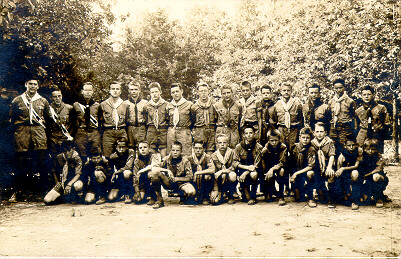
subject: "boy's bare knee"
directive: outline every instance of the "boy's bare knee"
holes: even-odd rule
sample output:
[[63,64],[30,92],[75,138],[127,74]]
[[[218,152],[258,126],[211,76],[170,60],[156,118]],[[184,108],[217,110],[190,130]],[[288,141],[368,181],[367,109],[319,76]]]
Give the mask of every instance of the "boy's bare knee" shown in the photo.
[[94,175],[95,175],[96,182],[101,183],[103,183],[104,182],[106,178],[105,174],[101,171],[95,171]]
[[116,189],[112,189],[109,194],[108,197],[108,199],[112,201],[116,199],[117,197],[118,191],[120,191]]
[[93,203],[95,200],[95,194],[93,193],[87,193],[85,197],[85,202],[88,203]]
[[314,171],[311,170],[307,172],[307,176],[308,180],[312,179],[314,176]]
[[359,176],[359,172],[357,170],[353,170],[351,173],[351,180],[354,181],[358,181]]
[[81,191],[83,188],[83,182],[79,180],[77,181],[73,184],[73,188],[77,191]]
[[256,180],[258,177],[258,173],[254,171],[252,172],[250,172],[250,177],[252,180]]
[[196,195],[196,191],[194,187],[192,185],[188,184],[184,186],[183,185],[183,190],[185,194],[189,197],[192,197]]
[[230,182],[235,182],[237,178],[237,176],[235,172],[231,172],[228,174],[228,178]]
[[212,177],[209,175],[207,175],[204,177],[205,181],[208,181],[212,180]]
[[284,176],[285,172],[284,168],[281,168],[279,171],[279,176],[282,177]]
[[377,173],[373,174],[373,181],[375,182],[382,181],[384,179],[383,176]]
[[129,180],[133,173],[131,173],[133,172],[129,170],[125,170],[123,173],[124,177],[125,180]]

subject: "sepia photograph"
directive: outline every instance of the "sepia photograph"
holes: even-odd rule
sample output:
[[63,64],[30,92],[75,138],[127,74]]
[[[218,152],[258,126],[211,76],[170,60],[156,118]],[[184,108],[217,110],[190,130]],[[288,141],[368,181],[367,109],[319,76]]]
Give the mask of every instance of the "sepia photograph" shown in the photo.
[[401,2],[396,0],[48,0],[0,0],[0,257],[236,257],[321,257],[401,258],[401,85]]

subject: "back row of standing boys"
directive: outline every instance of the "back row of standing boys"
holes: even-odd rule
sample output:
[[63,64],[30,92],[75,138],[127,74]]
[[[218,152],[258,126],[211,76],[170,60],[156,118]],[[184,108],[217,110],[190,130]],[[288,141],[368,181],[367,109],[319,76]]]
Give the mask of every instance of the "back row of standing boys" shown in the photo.
[[206,205],[227,202],[232,205],[238,197],[237,186],[242,200],[251,205],[256,203],[258,184],[266,202],[270,202],[277,197],[279,205],[285,205],[284,192],[293,192],[295,201],[306,201],[310,207],[315,207],[317,200],[332,207],[340,203],[351,205],[353,209],[359,209],[359,204],[374,202],[378,208],[383,206],[384,192],[389,180],[383,171],[383,141],[390,119],[386,107],[374,101],[374,89],[367,86],[362,89],[362,105],[357,108],[355,102],[347,94],[345,81],[339,78],[331,82],[336,95],[326,104],[321,99],[319,85],[310,85],[308,101],[303,106],[300,100],[291,96],[292,86],[284,83],[281,88],[281,98],[275,104],[271,98],[271,89],[267,84],[261,87],[261,101],[253,95],[250,82],[245,81],[240,84],[242,99],[234,100],[232,87],[224,85],[221,89],[222,99],[214,104],[209,96],[209,85],[202,83],[197,85],[198,100],[194,103],[184,98],[181,84],[172,84],[170,88],[172,101],[168,102],[161,98],[161,86],[156,82],[149,84],[150,100],[141,99],[139,83],[133,82],[128,84],[129,99],[124,101],[120,98],[121,86],[118,82],[111,83],[109,90],[111,96],[100,104],[93,100],[93,86],[90,82],[83,85],[81,99],[71,105],[62,102],[62,92],[57,88],[52,89],[52,104],[37,93],[39,87],[37,79],[26,81],[26,92],[12,100],[11,120],[15,128],[15,139],[18,169],[15,175],[15,192],[9,201],[16,201],[18,193],[24,189],[24,178],[29,175],[26,162],[30,159],[37,162],[32,166],[40,172],[40,188],[44,191],[49,191],[48,172],[44,157],[49,153],[52,160],[51,169],[56,184],[44,198],[46,204],[52,203],[61,196],[66,199],[82,198],[87,203],[103,204],[108,199],[112,201],[123,197],[126,203],[141,203],[149,199],[148,204],[156,208],[164,207],[161,186],[180,195],[180,203],[196,202]]

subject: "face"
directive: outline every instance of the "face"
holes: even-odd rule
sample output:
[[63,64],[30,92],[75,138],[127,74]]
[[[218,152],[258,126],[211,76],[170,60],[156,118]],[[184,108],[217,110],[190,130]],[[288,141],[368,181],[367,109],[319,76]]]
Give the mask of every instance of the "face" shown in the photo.
[[130,85],[129,84],[128,89],[129,96],[135,99],[138,98],[140,91],[139,86],[137,85]]
[[228,141],[227,137],[221,137],[217,138],[217,148],[218,148],[220,152],[225,152],[227,150],[228,146]]
[[207,100],[209,95],[209,90],[207,86],[199,86],[198,89],[198,94],[200,99],[203,100]]
[[263,100],[267,100],[271,99],[271,91],[268,89],[266,89],[262,88],[261,93]]
[[326,133],[324,127],[316,125],[315,128],[314,134],[317,140],[320,141],[326,136]]
[[149,147],[147,143],[140,143],[138,146],[138,148],[140,155],[145,156],[147,156],[149,153]]
[[127,144],[124,142],[118,142],[116,148],[117,153],[120,154],[124,154],[128,149]]
[[51,98],[53,102],[57,105],[60,105],[62,102],[62,96],[61,91],[54,91],[52,92],[52,96]]
[[36,94],[36,93],[39,88],[38,81],[36,80],[29,80],[29,81],[25,83],[25,87],[27,88],[27,92],[32,95]]
[[243,133],[243,137],[245,141],[249,143],[253,141],[254,137],[254,132],[252,128],[245,128]]
[[320,92],[318,88],[309,88],[309,97],[310,97],[312,101],[316,101],[320,96]]
[[223,100],[227,101],[231,101],[232,99],[232,90],[230,89],[222,89],[222,94]]
[[181,155],[181,147],[178,145],[172,145],[171,150],[171,156],[176,159],[177,157],[178,159]]
[[174,87],[172,88],[171,89],[171,95],[173,99],[177,102],[178,101],[182,98],[182,91],[180,87]]
[[288,99],[291,97],[291,91],[292,93],[291,87],[287,86],[285,86],[281,89],[281,93],[283,97],[283,98]]
[[309,145],[311,141],[311,136],[308,134],[300,134],[300,135],[299,139],[301,144],[304,146]]
[[160,98],[161,93],[159,89],[156,87],[154,87],[150,89],[150,94],[151,98],[154,102],[158,102]]
[[269,144],[273,147],[275,148],[275,146],[276,148],[280,140],[278,136],[270,136],[269,139]]
[[194,152],[197,157],[201,157],[204,152],[204,149],[202,144],[200,143],[195,143],[195,145],[193,147]]
[[348,151],[352,152],[356,149],[357,145],[355,141],[351,141],[349,139],[346,143],[345,147]]
[[110,86],[110,93],[111,97],[116,98],[120,97],[121,93],[121,86],[118,84],[113,84],[111,85]]
[[373,146],[368,146],[364,148],[364,151],[369,155],[373,155],[377,153],[378,152],[376,148]]
[[102,157],[99,155],[95,156],[93,156],[89,159],[94,163],[96,164],[100,163],[101,159],[102,161]]
[[372,101],[374,97],[372,92],[369,90],[363,90],[362,93],[362,98],[363,102],[368,103]]
[[84,98],[87,99],[91,99],[93,95],[93,86],[91,85],[84,85],[82,91],[81,91]]
[[251,89],[250,85],[244,85],[246,86],[242,86],[241,89],[241,94],[243,98],[248,99],[250,97],[251,93]]
[[333,87],[335,92],[337,95],[338,96],[342,96],[344,94],[345,90],[344,84],[343,86],[341,83],[335,83]]

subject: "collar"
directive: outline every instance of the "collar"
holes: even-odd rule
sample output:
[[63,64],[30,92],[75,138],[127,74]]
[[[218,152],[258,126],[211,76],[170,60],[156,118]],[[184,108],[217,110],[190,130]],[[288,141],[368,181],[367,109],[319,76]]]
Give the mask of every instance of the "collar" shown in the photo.
[[174,99],[171,101],[171,105],[172,104],[177,107],[177,106],[181,106],[183,104],[187,101],[183,96],[177,103]]
[[78,103],[84,106],[88,105],[89,106],[93,105],[95,102],[92,98],[88,101],[90,102],[86,102],[85,98],[81,95],[78,98]]
[[165,103],[165,100],[161,98],[160,98],[156,104],[151,98],[148,103],[149,104],[155,108],[157,108],[161,106],[161,105]]
[[229,108],[233,106],[234,104],[234,100],[230,99],[232,100],[228,101],[228,102],[223,99],[222,102],[222,103],[225,108]]
[[34,96],[31,98],[29,98],[29,94],[28,96],[27,92],[24,92],[22,95],[29,101],[30,99],[30,102],[33,102],[41,98],[41,96],[36,92]]
[[210,107],[212,104],[211,98],[208,98],[207,102],[205,103],[201,102],[199,98],[196,102],[197,106],[198,105],[202,108],[206,109],[210,108]]
[[106,103],[113,108],[117,109],[123,102],[123,100],[119,97],[116,103],[114,103],[112,97],[109,97],[106,101]]

